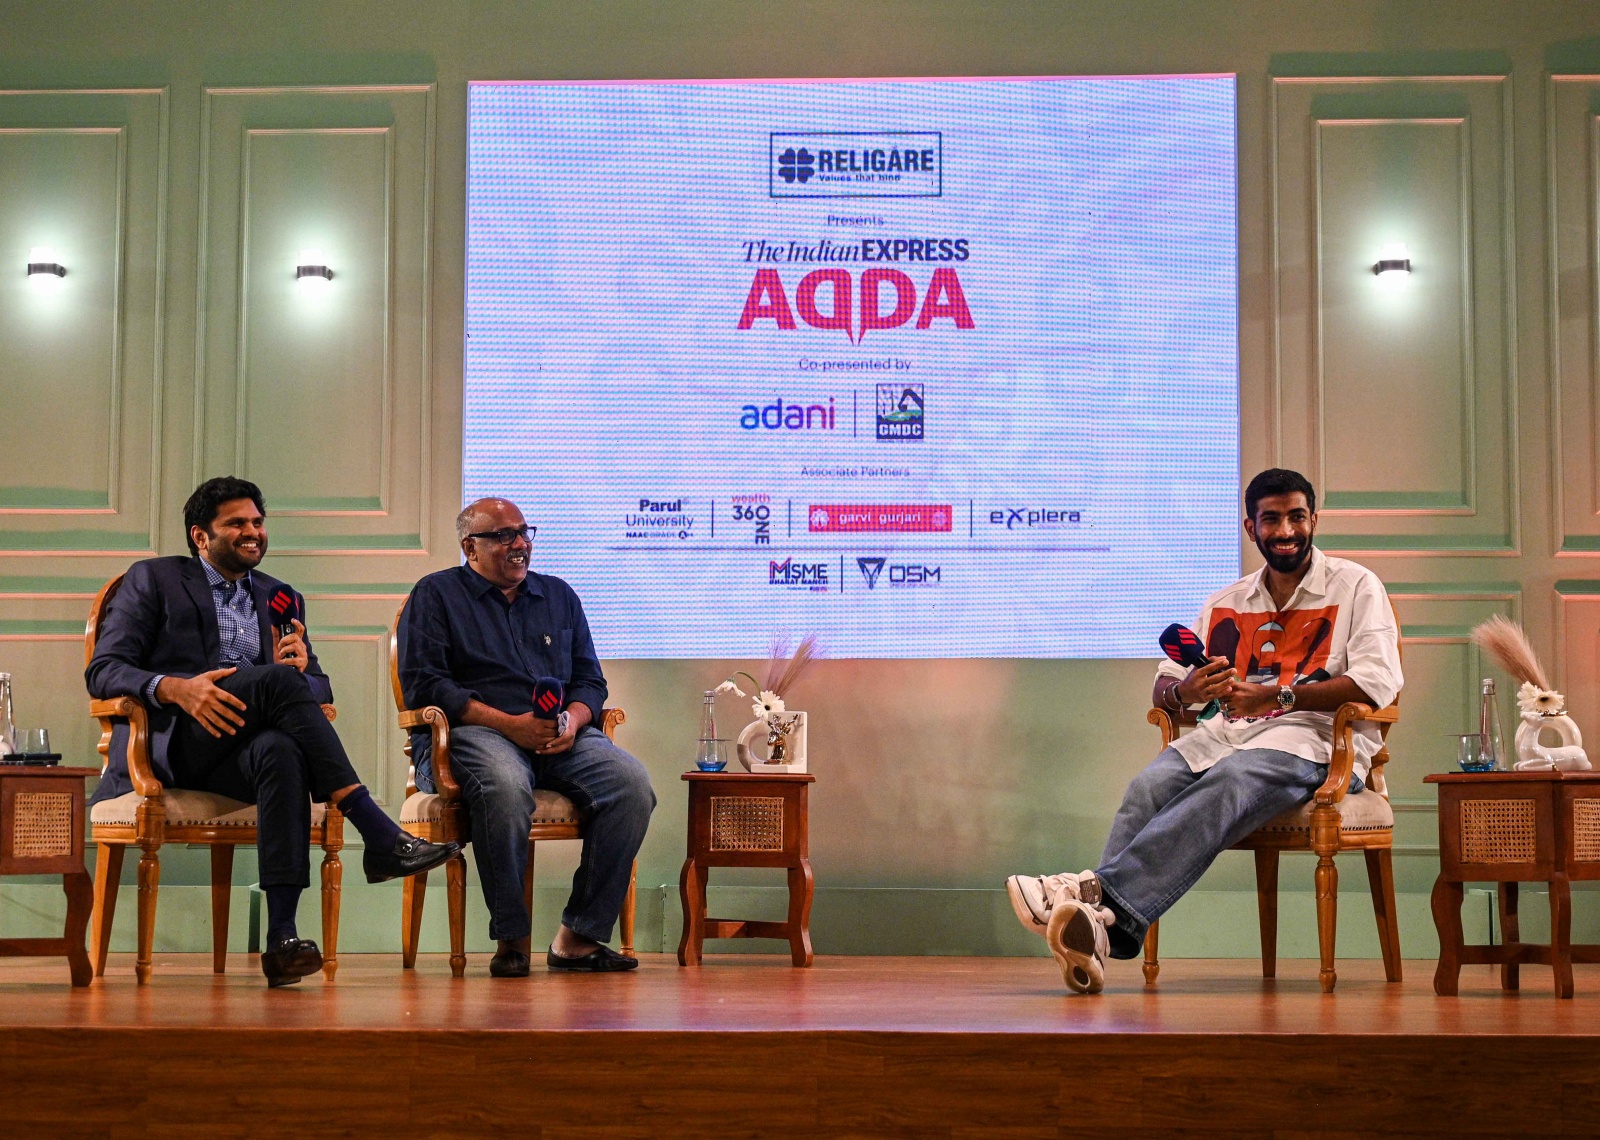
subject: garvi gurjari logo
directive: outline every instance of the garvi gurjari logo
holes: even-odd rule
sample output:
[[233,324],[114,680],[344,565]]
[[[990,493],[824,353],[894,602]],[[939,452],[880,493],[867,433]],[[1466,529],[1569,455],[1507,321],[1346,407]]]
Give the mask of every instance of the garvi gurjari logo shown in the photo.
[[[799,238],[781,234],[753,236],[739,243],[739,259],[755,267],[736,328],[796,331],[801,327],[842,332],[856,344],[870,331],[909,328],[972,330],[975,322],[957,268],[973,254],[970,239],[944,233],[894,232],[882,218],[850,218],[850,222],[873,222],[871,234]],[[943,153],[941,132],[880,131],[876,132],[774,132],[769,135],[769,194],[773,199],[942,197]]]
[[1288,685],[1329,679],[1328,665],[1338,606],[1275,612],[1240,612],[1226,608],[1213,609],[1207,640],[1207,656],[1226,656],[1249,682]]

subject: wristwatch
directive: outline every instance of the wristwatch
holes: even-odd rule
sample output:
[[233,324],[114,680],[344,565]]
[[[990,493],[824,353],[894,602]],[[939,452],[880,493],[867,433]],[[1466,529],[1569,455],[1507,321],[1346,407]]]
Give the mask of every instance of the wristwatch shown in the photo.
[[1293,688],[1289,686],[1280,686],[1277,692],[1276,699],[1277,705],[1280,711],[1285,712],[1292,711],[1295,705],[1296,698]]

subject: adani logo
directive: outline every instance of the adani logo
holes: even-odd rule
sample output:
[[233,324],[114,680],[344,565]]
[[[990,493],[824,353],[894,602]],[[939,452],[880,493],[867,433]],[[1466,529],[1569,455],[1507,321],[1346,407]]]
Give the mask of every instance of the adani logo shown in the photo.
[[836,431],[836,409],[834,397],[828,397],[825,403],[815,401],[810,403],[787,401],[780,397],[764,405],[747,404],[742,406],[739,425],[743,430],[790,431]]

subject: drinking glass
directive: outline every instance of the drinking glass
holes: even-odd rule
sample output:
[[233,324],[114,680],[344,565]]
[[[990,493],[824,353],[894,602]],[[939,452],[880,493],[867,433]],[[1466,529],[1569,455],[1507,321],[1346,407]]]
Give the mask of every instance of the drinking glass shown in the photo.
[[1480,733],[1460,734],[1458,748],[1458,765],[1464,772],[1484,772],[1492,770],[1494,766],[1494,757],[1485,746],[1484,736]]
[[43,728],[17,728],[15,732],[16,751],[23,755],[38,755],[51,753],[48,730]]
[[722,772],[727,765],[727,739],[700,739],[698,743],[696,763],[698,769],[703,772]]

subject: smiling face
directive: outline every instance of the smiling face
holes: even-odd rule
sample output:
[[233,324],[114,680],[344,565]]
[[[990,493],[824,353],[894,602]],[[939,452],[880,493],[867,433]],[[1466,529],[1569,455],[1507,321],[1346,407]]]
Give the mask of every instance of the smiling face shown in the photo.
[[1310,558],[1317,517],[1310,508],[1306,495],[1298,491],[1279,495],[1263,497],[1257,504],[1254,518],[1247,518],[1244,523],[1246,533],[1255,543],[1271,569],[1279,573],[1291,574],[1300,570]]
[[227,578],[233,580],[241,577],[260,563],[268,548],[268,540],[263,513],[250,498],[238,498],[221,503],[209,527],[192,526],[190,536],[200,555]]
[[[501,545],[496,538],[462,538],[462,549],[472,569],[502,590],[512,590],[519,586],[527,576],[531,551],[531,541],[519,533],[509,545]],[[526,525],[523,515],[515,505],[503,499],[485,499],[472,504],[468,532],[475,533],[521,528]]]

